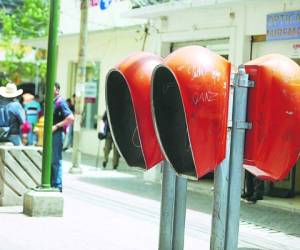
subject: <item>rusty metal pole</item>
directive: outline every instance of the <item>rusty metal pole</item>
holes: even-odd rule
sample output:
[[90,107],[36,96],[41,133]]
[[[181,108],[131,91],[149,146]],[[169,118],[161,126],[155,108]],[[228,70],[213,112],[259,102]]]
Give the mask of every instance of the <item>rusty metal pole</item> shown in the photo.
[[87,47],[88,25],[88,11],[89,5],[88,7],[89,0],[81,0],[81,19],[79,41],[79,50],[76,81],[75,95],[76,93],[75,106],[75,110],[74,133],[74,137],[72,159],[72,166],[69,173],[81,173],[82,171],[80,167],[81,161],[80,140],[81,142],[81,128],[82,116],[84,105],[84,89],[86,78],[86,53]]

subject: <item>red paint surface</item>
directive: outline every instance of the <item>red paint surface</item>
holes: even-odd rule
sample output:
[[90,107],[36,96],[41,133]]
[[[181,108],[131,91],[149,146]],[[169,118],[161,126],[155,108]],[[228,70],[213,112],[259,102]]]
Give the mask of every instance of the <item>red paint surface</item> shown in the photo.
[[127,82],[134,108],[138,132],[140,138],[142,150],[147,169],[152,167],[164,159],[158,143],[154,128],[151,111],[151,103],[150,99],[151,95],[151,76],[155,66],[162,63],[162,59],[156,55],[151,53],[142,52],[135,54],[128,57],[119,64],[117,68],[124,76]]
[[199,46],[189,46],[177,50],[168,56],[165,60],[165,65],[169,67],[173,72],[177,80],[186,116],[186,120],[193,158],[197,176],[199,178],[208,173],[214,171],[217,166],[225,158],[227,126],[230,74],[231,65],[226,59],[207,49]]
[[300,150],[300,67],[290,59],[281,55],[271,54],[254,60],[246,64],[245,67],[250,79],[255,81],[255,88],[250,88],[248,96],[248,111],[247,120],[252,123],[252,129],[246,131],[245,154],[245,163],[244,167],[262,179],[273,180],[280,180],[284,179],[295,164],[298,158]]

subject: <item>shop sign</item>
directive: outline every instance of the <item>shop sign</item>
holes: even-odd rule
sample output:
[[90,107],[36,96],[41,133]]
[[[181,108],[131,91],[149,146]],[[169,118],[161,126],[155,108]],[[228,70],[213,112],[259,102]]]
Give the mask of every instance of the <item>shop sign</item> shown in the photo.
[[275,13],[267,15],[267,40],[271,41],[272,40],[283,40],[296,39],[300,39],[300,11],[289,11],[291,12],[287,12]]
[[89,82],[85,84],[85,103],[94,103],[96,102],[97,92],[97,83],[95,82]]
[[292,51],[291,58],[300,58],[300,43],[296,43],[292,45],[293,50]]
[[104,10],[108,9],[112,2],[112,0],[100,0],[99,3],[100,10]]

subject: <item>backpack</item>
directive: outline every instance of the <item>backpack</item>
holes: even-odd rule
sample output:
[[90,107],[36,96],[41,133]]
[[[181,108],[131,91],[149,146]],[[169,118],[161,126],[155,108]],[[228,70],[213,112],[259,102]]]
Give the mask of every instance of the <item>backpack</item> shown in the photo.
[[[55,112],[59,112],[56,114],[58,114],[59,120],[60,121],[64,120],[63,112],[61,106],[62,98],[60,95],[55,101],[55,108],[57,111]],[[63,127],[63,131],[66,135],[68,125],[66,126]]]
[[62,98],[60,95],[55,101],[55,110],[56,108],[58,113],[59,119],[59,120],[63,120],[63,116],[61,108],[61,104]]
[[1,142],[5,141],[9,141],[8,138],[10,134],[10,119],[9,112],[7,106],[7,104],[0,106],[0,140]]

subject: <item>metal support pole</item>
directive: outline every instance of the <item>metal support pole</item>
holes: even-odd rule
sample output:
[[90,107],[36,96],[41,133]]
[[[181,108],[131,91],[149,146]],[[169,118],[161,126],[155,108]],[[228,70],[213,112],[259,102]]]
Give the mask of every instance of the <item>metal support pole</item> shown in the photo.
[[89,5],[88,7],[89,0],[81,0],[81,19],[80,28],[79,47],[79,51],[76,84],[76,91],[75,89],[76,95],[75,110],[74,133],[74,137],[72,157],[72,166],[69,173],[81,173],[80,162],[81,164],[81,152],[79,147],[81,139],[81,127],[82,115],[84,107],[84,86],[86,79],[86,51],[87,47],[88,25],[88,11]]
[[159,244],[159,250],[172,250],[173,223],[174,216],[175,196],[175,192],[176,174],[169,162],[165,161],[162,164],[163,170],[162,191],[161,204],[160,221]]
[[244,152],[245,130],[251,128],[250,124],[246,122],[247,105],[247,101],[248,87],[251,87],[250,81],[248,81],[248,77],[243,66],[240,66],[238,73],[238,84],[234,86],[233,117],[232,129],[232,133],[231,152],[232,152],[230,160],[229,185],[228,202],[227,217],[225,249],[228,250],[236,250],[238,247],[239,224],[240,214],[240,206],[241,188],[242,168],[243,164]]
[[186,210],[187,188],[187,179],[181,176],[177,176],[176,178],[175,195],[175,200],[174,217],[173,228],[174,226],[173,235],[173,239],[172,243],[173,247],[172,250],[183,250],[184,248],[184,240],[185,226]]
[[49,26],[48,47],[47,69],[46,78],[46,84],[45,107],[45,115],[43,145],[42,171],[41,186],[46,189],[51,187],[51,172],[52,150],[52,132],[53,120],[54,98],[54,86],[56,78],[57,52],[57,43],[59,19],[59,12],[60,0],[51,0],[50,5],[50,22]]
[[231,130],[232,129],[228,128],[227,136],[226,149],[226,157],[216,170],[214,176],[214,188],[213,207],[212,222],[210,244],[210,250],[224,249],[225,244],[225,240],[226,220],[227,214],[228,184],[229,174],[230,154]]
[[[220,249],[224,249],[225,245],[225,236],[227,216],[228,196],[228,186],[230,159],[231,131],[232,113],[233,91],[231,87],[229,99],[228,120],[227,139],[226,144],[226,157],[222,162],[217,168],[214,175],[214,192],[213,209],[212,222],[210,244],[210,249],[213,250]],[[234,83],[237,82],[237,75],[232,75],[233,77],[230,81]]]

